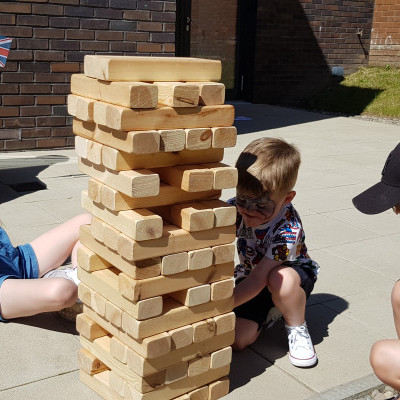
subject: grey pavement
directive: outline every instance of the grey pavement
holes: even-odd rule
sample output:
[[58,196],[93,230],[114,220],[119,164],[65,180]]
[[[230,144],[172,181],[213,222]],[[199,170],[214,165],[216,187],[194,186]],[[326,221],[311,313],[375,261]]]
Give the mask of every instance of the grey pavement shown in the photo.
[[[256,343],[244,351],[234,353],[231,369],[231,391],[225,398],[230,400],[243,399],[332,400],[347,399],[380,383],[373,375],[368,360],[370,347],[378,339],[395,337],[390,301],[390,292],[399,275],[398,267],[400,228],[399,221],[391,211],[375,216],[366,216],[355,210],[351,198],[378,181],[387,155],[400,140],[400,126],[359,119],[333,116],[265,105],[234,102],[236,109],[236,124],[239,133],[237,147],[226,150],[224,162],[232,165],[246,144],[261,136],[281,137],[298,146],[302,155],[302,163],[296,188],[294,203],[302,218],[310,254],[321,266],[320,276],[307,304],[306,318],[319,358],[318,366],[310,369],[299,369],[290,364],[287,355],[287,341],[282,322],[262,333]],[[0,340],[2,351],[0,362],[0,400],[29,399],[82,399],[93,400],[101,398],[79,381],[77,355],[79,338],[73,324],[50,313],[0,324]],[[15,245],[24,243],[82,211],[80,204],[80,192],[87,187],[88,178],[79,172],[74,150],[63,150],[0,153],[0,219]],[[47,189],[30,192],[18,192],[27,181],[46,185]],[[222,198],[226,199],[234,195],[234,190],[225,190]]]

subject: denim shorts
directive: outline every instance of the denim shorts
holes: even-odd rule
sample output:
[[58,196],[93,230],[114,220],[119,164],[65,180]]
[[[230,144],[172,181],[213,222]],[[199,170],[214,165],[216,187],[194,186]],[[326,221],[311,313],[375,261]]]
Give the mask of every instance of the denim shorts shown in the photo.
[[[39,277],[39,267],[36,255],[31,245],[27,244],[15,247],[12,244],[6,232],[0,227],[0,289],[3,282],[7,279],[34,279]],[[5,321],[4,319],[0,316],[0,321]]]
[[[254,321],[258,324],[260,330],[265,320],[267,319],[270,309],[275,306],[272,300],[272,295],[266,286],[257,296],[245,303],[235,308],[234,310],[236,317],[247,319]],[[308,299],[314,287],[317,278],[313,271],[308,267],[304,267],[300,265],[290,265],[289,267],[294,268],[301,278],[301,286],[306,294],[306,298]],[[236,285],[240,283],[241,279],[236,282]]]

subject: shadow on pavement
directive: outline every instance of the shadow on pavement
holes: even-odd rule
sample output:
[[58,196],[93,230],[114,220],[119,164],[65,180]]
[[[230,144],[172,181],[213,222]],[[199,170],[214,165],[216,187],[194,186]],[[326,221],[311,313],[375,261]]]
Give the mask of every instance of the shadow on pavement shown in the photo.
[[289,109],[291,111],[288,113],[288,108],[262,104],[254,104],[243,102],[230,102],[235,108],[235,119],[234,124],[238,131],[238,135],[243,134],[261,131],[280,128],[288,126],[302,124],[336,117],[336,115],[331,115],[296,109]]
[[[242,351],[237,351],[233,353],[233,359],[231,364],[230,379],[230,392],[248,383],[255,377],[265,372],[265,370],[273,365],[275,361],[283,357],[287,357],[288,351],[288,343],[283,320],[279,320],[270,328],[263,331],[256,342],[248,348]],[[333,321],[336,316],[344,311],[348,308],[348,302],[342,298],[332,294],[323,293],[319,293],[309,296],[312,301],[311,306],[306,308],[306,317],[307,323],[312,339],[314,345],[317,345],[323,341],[325,337],[329,337],[329,326]],[[322,312],[319,306],[331,301],[335,301],[335,311],[326,312]]]
[[60,155],[47,155],[43,156],[22,158],[14,158],[0,159],[0,202],[7,202],[30,193],[40,190],[46,190],[46,186],[38,177],[39,173],[52,165],[59,163],[66,162],[68,157]]

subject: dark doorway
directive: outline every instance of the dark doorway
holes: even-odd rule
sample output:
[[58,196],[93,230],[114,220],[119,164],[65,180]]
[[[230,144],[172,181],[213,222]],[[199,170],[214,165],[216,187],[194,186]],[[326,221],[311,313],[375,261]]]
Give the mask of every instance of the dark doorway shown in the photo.
[[226,90],[226,98],[229,100],[241,98],[242,84],[242,74],[240,70],[239,55],[240,46],[238,42],[239,32],[239,16],[240,0],[177,0],[176,46],[176,56],[218,59],[222,61],[222,77],[221,82],[225,84]]

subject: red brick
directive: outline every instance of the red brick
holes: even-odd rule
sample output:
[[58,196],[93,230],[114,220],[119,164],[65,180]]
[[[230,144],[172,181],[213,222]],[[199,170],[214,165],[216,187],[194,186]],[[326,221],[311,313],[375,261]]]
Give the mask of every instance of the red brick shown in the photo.
[[32,29],[31,27],[11,26],[4,26],[2,27],[1,28],[1,33],[3,36],[7,36],[15,38],[18,37],[32,37]]
[[12,139],[20,139],[20,133],[19,129],[2,129],[1,132],[1,139],[5,140]]
[[61,116],[48,116],[46,117],[38,117],[37,120],[37,126],[42,127],[62,126],[65,126],[66,122],[66,121],[65,117]]
[[149,21],[151,16],[151,12],[150,11],[140,10],[130,10],[124,12],[124,19],[130,20],[141,21]]
[[0,84],[0,94],[18,94],[19,92],[18,84],[14,84],[6,83],[8,84],[2,83],[4,84]]
[[93,40],[95,36],[95,32],[92,30],[66,30],[66,37],[67,39],[78,40]]
[[78,63],[52,63],[51,66],[51,71],[54,72],[79,72],[80,70],[80,64]]
[[1,74],[2,82],[32,82],[33,80],[33,73],[29,72],[21,72],[23,73],[17,72],[5,72]]
[[81,44],[81,50],[86,51],[98,51],[105,52],[109,50],[109,45],[108,41],[82,41]]
[[30,139],[26,140],[15,140],[5,141],[4,144],[4,149],[7,150],[22,150],[31,149],[35,148],[35,143],[37,142],[33,139]]
[[34,96],[27,96],[21,95],[17,96],[9,95],[10,96],[5,95],[4,97],[3,95],[3,105],[7,106],[8,105],[33,105],[34,103]]
[[49,115],[51,111],[51,110],[50,106],[45,105],[47,106],[41,105],[43,106],[32,106],[20,107],[20,115],[23,116],[38,116]]
[[34,83],[32,84],[21,84],[20,87],[21,94],[29,94],[46,93],[50,93],[52,87],[48,84],[42,84]]
[[1,140],[0,141],[0,150],[4,150],[4,145],[5,141]]
[[49,3],[61,4],[66,5],[79,5],[79,0],[48,0]]
[[16,20],[15,15],[7,14],[3,14],[5,15],[0,15],[0,25],[15,25]]
[[175,43],[165,43],[167,44],[163,44],[163,51],[166,53],[175,53]]
[[164,23],[163,28],[163,32],[175,32],[175,29],[176,27],[174,23]]
[[18,118],[8,118],[4,119],[4,127],[9,128],[19,128],[34,127],[36,122],[34,117],[20,117]]
[[60,127],[52,128],[51,133],[51,134],[53,137],[62,136],[72,136],[74,135],[72,131],[72,126],[63,126],[65,127]]
[[47,83],[47,82],[51,83],[56,82],[64,83],[65,81],[65,79],[64,74],[60,73],[36,73],[35,76],[35,82],[42,82]]
[[63,6],[47,4],[33,4],[32,7],[32,14],[49,15],[63,15]]
[[48,40],[44,39],[26,38],[20,38],[18,39],[17,40],[17,45],[19,49],[28,49],[39,50],[48,49],[49,45]]
[[60,29],[50,28],[34,28],[33,32],[35,37],[38,38],[56,38],[60,39],[64,38],[64,30]]
[[175,13],[176,9],[176,2],[174,1],[175,2],[170,2],[164,1],[164,11],[174,11]]
[[73,137],[68,137],[66,141],[66,146],[69,147],[74,147],[75,145],[75,138]]
[[0,107],[0,117],[14,117],[19,116],[19,108],[17,107]]
[[160,22],[138,22],[138,25],[137,30],[140,31],[158,32],[162,32],[163,24]]
[[48,96],[37,96],[36,99],[38,105],[42,105],[49,104],[47,105],[56,104],[66,104],[66,97],[64,96],[46,95]]
[[120,41],[123,40],[124,33],[120,31],[96,31],[96,40],[116,41]]
[[110,45],[110,50],[114,52],[136,52],[137,47],[136,43],[128,42],[111,42]]
[[34,55],[35,57],[35,61],[57,61],[59,62],[64,61],[64,52],[60,51],[35,51]]
[[22,138],[27,138],[46,137],[50,137],[51,135],[51,128],[39,128],[36,127],[32,128],[23,128],[22,131]]
[[137,51],[140,53],[148,53],[161,52],[162,50],[162,45],[158,43],[138,43],[137,46]]
[[37,143],[37,148],[50,148],[61,147],[65,147],[66,143],[66,139],[64,138],[51,138],[49,139],[38,139],[36,143]]
[[26,61],[29,60],[33,60],[33,54],[31,50],[13,50],[9,53],[8,60],[22,61],[22,60]]
[[26,4],[14,2],[6,3],[8,2],[0,2],[0,13],[5,13],[26,14],[30,14],[31,12],[31,4]]
[[17,72],[18,70],[19,63],[10,61],[8,60],[5,67],[3,67],[2,72]]
[[126,32],[125,35],[127,41],[134,42],[148,42],[150,39],[150,33],[146,32]]
[[68,84],[54,84],[56,85],[52,85],[52,93],[55,94],[69,94],[70,92],[70,85]]
[[18,26],[22,25],[35,26],[48,26],[49,22],[49,18],[47,16],[27,15],[18,15],[17,18],[17,24]]

